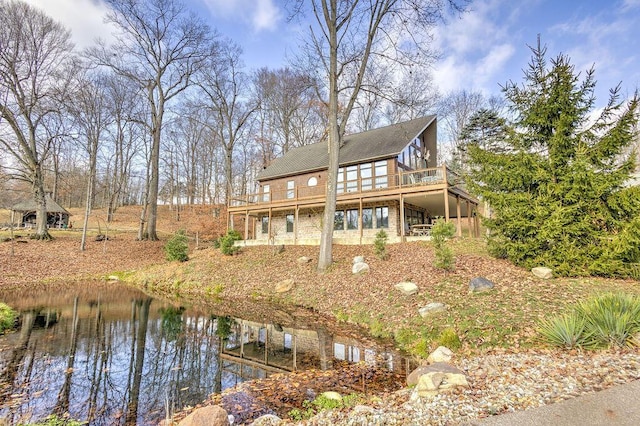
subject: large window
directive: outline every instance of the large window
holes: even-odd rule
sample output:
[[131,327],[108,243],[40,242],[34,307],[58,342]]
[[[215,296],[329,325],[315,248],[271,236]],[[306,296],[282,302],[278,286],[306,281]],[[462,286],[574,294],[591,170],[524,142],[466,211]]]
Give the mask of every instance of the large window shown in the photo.
[[287,199],[293,199],[295,195],[295,181],[291,180],[289,181],[287,181]]
[[346,168],[346,192],[357,192],[358,188],[358,165],[354,165]]
[[292,214],[288,214],[285,216],[286,222],[286,232],[289,233],[293,232],[294,230],[294,215]]
[[361,189],[363,191],[371,190],[373,188],[372,183],[373,185],[372,174],[372,163],[360,164]]
[[362,210],[363,222],[363,229],[372,229],[373,227],[373,209],[371,208],[365,208]]
[[263,216],[261,220],[261,229],[263,234],[267,234],[269,231],[269,217],[267,216]]
[[374,162],[375,172],[375,188],[384,188],[388,187],[388,182],[387,173],[388,175],[387,166],[387,161],[386,160],[382,161]]
[[337,211],[335,212],[334,221],[334,230],[344,230],[344,223],[345,215],[344,211]]
[[389,226],[389,211],[388,207],[384,206],[386,207],[377,207],[375,208],[376,214],[376,228],[388,228]]
[[357,230],[358,228],[359,211],[356,209],[346,210],[347,215],[346,220],[347,229],[350,230]]
[[337,194],[339,194],[343,193],[345,188],[344,179],[344,168],[339,168],[337,182]]
[[266,184],[263,187],[263,202],[269,202],[270,200],[270,185]]

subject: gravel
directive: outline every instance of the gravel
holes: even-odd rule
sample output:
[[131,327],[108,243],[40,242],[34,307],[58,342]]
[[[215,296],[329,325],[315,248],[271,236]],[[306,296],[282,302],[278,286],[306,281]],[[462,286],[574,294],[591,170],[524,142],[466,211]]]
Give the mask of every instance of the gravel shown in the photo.
[[371,402],[366,406],[359,406],[346,410],[334,410],[322,412],[311,419],[298,424],[314,425],[447,425],[463,423],[479,418],[537,407],[608,388],[615,385],[627,383],[640,378],[640,353],[637,349],[619,352],[558,352],[552,351],[541,353],[494,353],[467,359],[452,360],[452,364],[464,371],[470,384],[469,389],[459,389],[430,398],[415,399],[411,397],[412,389],[404,389]]

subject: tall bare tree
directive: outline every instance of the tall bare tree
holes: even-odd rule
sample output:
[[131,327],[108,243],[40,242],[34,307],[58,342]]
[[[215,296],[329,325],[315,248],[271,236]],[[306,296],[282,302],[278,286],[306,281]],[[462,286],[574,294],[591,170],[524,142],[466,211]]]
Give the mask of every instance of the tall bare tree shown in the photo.
[[94,75],[86,74],[80,78],[77,91],[73,101],[69,103],[69,110],[78,129],[78,137],[80,145],[87,155],[89,168],[88,172],[85,205],[85,209],[80,248],[83,252],[86,247],[86,242],[88,222],[93,206],[95,194],[98,152],[102,140],[113,119],[112,110],[109,106],[107,76],[98,72]]
[[434,57],[429,48],[429,35],[432,28],[444,15],[446,4],[456,10],[460,9],[460,2],[452,0],[312,0],[308,2],[297,0],[297,11],[304,10],[309,4],[316,22],[311,28],[306,51],[314,58],[309,63],[321,64],[322,79],[325,83],[324,90],[327,96],[328,114],[327,134],[329,159],[326,198],[318,264],[318,271],[323,272],[332,262],[333,226],[337,193],[337,179],[339,164],[339,151],[350,117],[365,83],[373,57],[382,58],[401,67],[430,61]]
[[159,169],[160,147],[167,103],[181,93],[192,84],[192,77],[205,63],[205,59],[209,56],[212,45],[211,41],[213,34],[208,26],[192,12],[188,12],[180,0],[106,0],[111,9],[107,16],[107,20],[118,28],[115,45],[108,47],[103,43],[87,52],[100,65],[109,67],[117,73],[129,79],[145,91],[150,115],[147,123],[152,139],[152,146],[150,154],[150,178],[148,186],[148,200],[149,206],[145,237],[151,240],[158,240],[156,228],[159,181]]
[[252,102],[248,89],[250,79],[243,69],[244,65],[241,59],[242,50],[239,46],[229,40],[219,45],[218,51],[215,56],[211,56],[207,66],[202,68],[199,85],[206,100],[206,106],[212,113],[213,123],[209,123],[210,127],[217,135],[219,142],[223,145],[225,161],[225,201],[228,202],[233,192],[232,184],[233,180],[233,155],[236,144],[243,136],[248,126],[248,121],[259,105]]
[[69,31],[39,10],[19,0],[0,1],[0,144],[13,158],[18,167],[13,172],[14,177],[30,183],[37,207],[35,239],[51,239],[47,226],[46,199],[43,165],[49,155],[53,142],[58,136],[59,122],[56,118],[67,94],[70,79],[75,73],[76,63]]

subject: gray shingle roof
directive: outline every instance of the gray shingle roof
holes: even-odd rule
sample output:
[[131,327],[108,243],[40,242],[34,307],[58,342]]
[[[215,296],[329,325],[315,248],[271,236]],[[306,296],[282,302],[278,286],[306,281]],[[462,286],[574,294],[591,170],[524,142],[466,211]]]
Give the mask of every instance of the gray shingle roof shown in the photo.
[[[361,162],[393,157],[401,153],[408,143],[421,134],[435,119],[435,114],[400,123],[360,133],[345,136],[343,145],[340,150],[340,166]],[[290,150],[282,157],[275,160],[265,169],[260,172],[257,177],[259,181],[325,169],[328,167],[329,160],[326,140],[313,144],[304,146]]]
[[[31,198],[14,205],[11,209],[12,210],[20,212],[24,212],[35,211],[37,208],[35,200]],[[47,193],[46,198],[46,211],[49,213],[60,213],[69,214],[69,212],[54,201]]]

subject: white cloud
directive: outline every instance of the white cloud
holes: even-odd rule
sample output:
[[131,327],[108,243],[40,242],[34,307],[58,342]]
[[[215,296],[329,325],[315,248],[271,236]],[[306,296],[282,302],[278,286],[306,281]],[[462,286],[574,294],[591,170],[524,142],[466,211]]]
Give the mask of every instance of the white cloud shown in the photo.
[[97,0],[27,0],[28,3],[44,12],[52,18],[61,23],[72,32],[72,38],[77,48],[82,49],[93,44],[97,38],[110,39],[112,30],[103,20],[108,10],[105,4]]
[[442,92],[464,89],[478,90],[483,92],[494,93],[498,90],[498,76],[516,50],[511,41],[511,35],[509,31],[509,23],[518,12],[517,7],[512,6],[506,9],[512,11],[506,16],[500,16],[505,12],[505,0],[489,0],[472,3],[470,10],[459,18],[451,18],[449,24],[437,28],[435,40],[437,49],[441,52],[443,58],[435,65],[434,78],[437,88]]
[[265,30],[275,30],[282,19],[282,12],[273,0],[202,0],[214,17],[230,20],[238,20],[252,26],[254,32],[259,32]]

